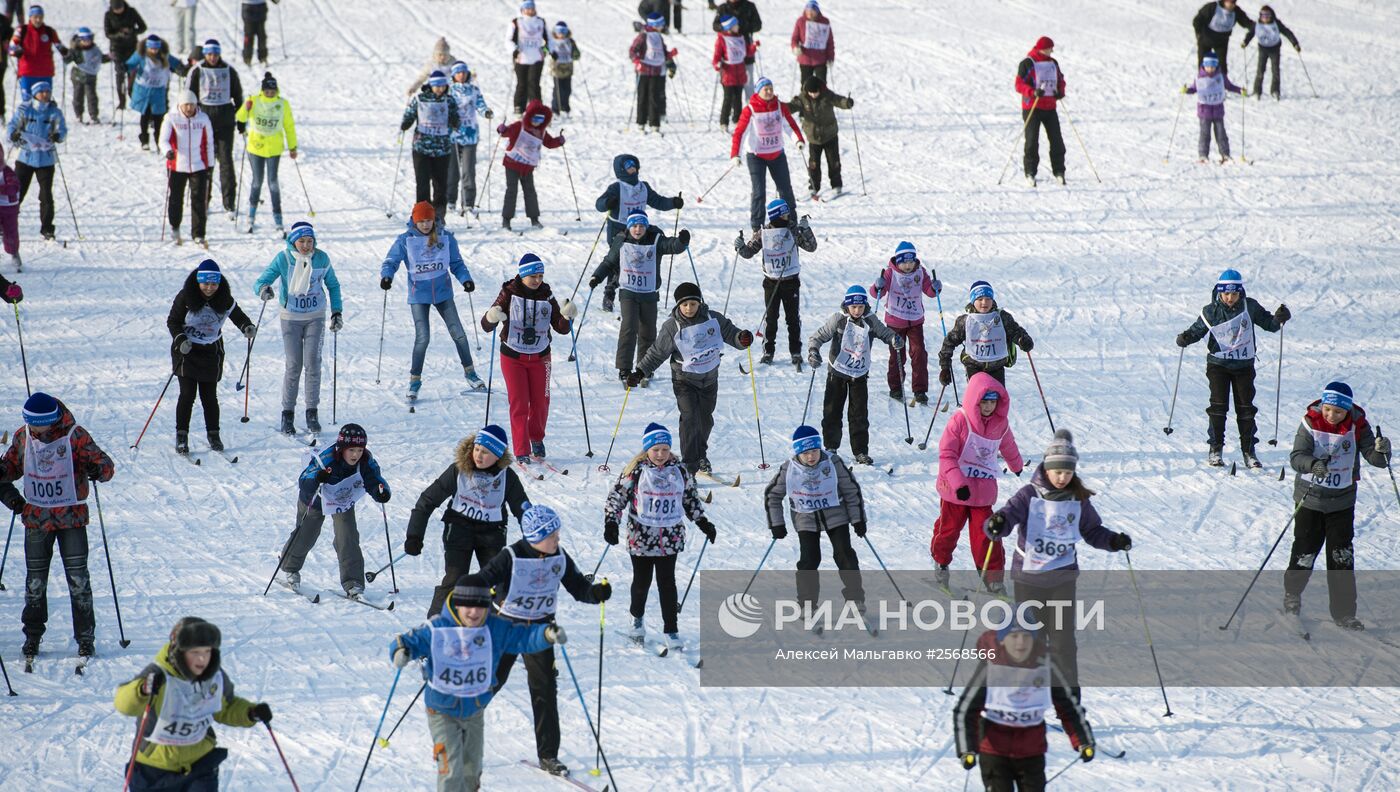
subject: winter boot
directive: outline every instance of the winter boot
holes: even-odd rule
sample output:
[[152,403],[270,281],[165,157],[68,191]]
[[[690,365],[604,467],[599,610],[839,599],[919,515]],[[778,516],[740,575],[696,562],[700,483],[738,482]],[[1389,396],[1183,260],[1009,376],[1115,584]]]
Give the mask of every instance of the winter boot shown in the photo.
[[773,361],[774,355],[772,352],[764,352],[761,356],[759,361],[761,365],[771,365]]
[[950,570],[948,565],[944,564],[938,564],[935,573],[935,581],[937,586],[944,589],[950,588]]
[[78,639],[78,653],[79,657],[91,657],[95,656],[95,643],[93,639]]
[[864,465],[873,465],[873,460],[867,453],[857,453],[852,456],[856,464]]
[[1349,631],[1364,631],[1364,625],[1360,620],[1353,616],[1333,620],[1335,625],[1340,628]]
[[890,398],[894,400],[901,401],[903,400],[903,393],[902,389],[890,389],[889,394]]
[[1054,177],[1057,183],[1062,186],[1066,186],[1066,179],[1064,173],[1056,174],[1055,173]]
[[294,411],[290,410],[283,410],[281,413],[281,422],[278,430],[281,434],[292,435],[296,433],[293,422]]
[[17,253],[11,255],[10,262],[17,272],[22,270],[22,260],[19,254]]
[[41,638],[37,636],[26,636],[22,649],[22,655],[27,658],[31,658],[38,655]]
[[790,358],[790,363],[796,368],[800,371],[802,368],[802,359],[801,355],[793,354]]
[[553,775],[560,776],[568,776],[570,772],[568,767],[562,763],[556,758],[551,757],[549,758],[539,758],[539,768]]
[[1003,597],[1006,595],[1007,591],[1003,582],[999,581],[987,582],[986,587],[987,591],[994,596]]
[[613,313],[615,308],[615,296],[605,291],[601,307],[606,312]]
[[645,628],[641,617],[633,617],[632,626],[627,635],[632,642],[639,645],[645,642]]
[[359,584],[352,584],[346,588],[346,595],[352,599],[358,599],[364,594],[364,586]]
[[712,466],[710,460],[706,457],[702,457],[697,466],[699,472],[707,473],[712,473]]
[[283,583],[294,591],[299,591],[301,584],[301,576],[299,571],[295,572],[289,571],[284,573]]
[[537,217],[531,217],[530,220],[532,228],[537,229],[541,229],[544,227]]
[[1037,186],[1036,176],[1032,174],[1026,174],[1025,178],[1028,185],[1033,188]]
[[546,449],[544,443],[541,441],[531,441],[531,456],[538,459],[544,459],[546,456]]
[[835,186],[832,191],[831,197],[834,198],[841,196],[844,192],[843,187],[839,186]]
[[188,431],[176,431],[176,442],[175,447],[177,454],[186,455],[189,453],[188,437]]
[[512,231],[510,219],[503,219],[502,226],[503,230],[508,231]]
[[407,393],[407,398],[412,401],[417,399],[422,382],[421,376],[415,375],[410,375],[410,381]]
[[174,245],[179,246],[183,244],[183,240],[178,227],[172,226],[171,231],[171,237]]
[[666,633],[666,646],[669,651],[683,651],[684,647],[684,643],[677,632]]
[[319,433],[323,430],[319,421],[318,408],[307,408],[305,412],[305,421],[308,432],[315,433]]
[[1301,608],[1301,594],[1284,593],[1283,610],[1285,614],[1292,615],[1299,615]]
[[1256,469],[1262,468],[1262,465],[1252,449],[1242,451],[1242,457],[1246,467]]
[[914,403],[922,405],[928,403],[928,397],[926,392],[915,392],[914,397]]
[[223,452],[225,449],[221,439],[219,431],[215,430],[207,431],[207,440],[212,451],[219,452]]
[[474,371],[474,366],[470,365],[464,365],[464,373],[469,389],[478,391],[486,389],[486,385]]
[[1208,459],[1208,465],[1216,467],[1223,467],[1223,446],[1212,445],[1209,450]]

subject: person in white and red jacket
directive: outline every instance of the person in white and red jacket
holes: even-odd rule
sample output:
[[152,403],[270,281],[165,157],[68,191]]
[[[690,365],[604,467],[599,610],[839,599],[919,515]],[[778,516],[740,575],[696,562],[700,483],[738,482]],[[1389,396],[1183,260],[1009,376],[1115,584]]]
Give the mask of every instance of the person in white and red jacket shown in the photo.
[[667,47],[661,32],[666,23],[663,15],[653,14],[647,18],[644,30],[638,33],[629,47],[629,58],[632,62],[637,75],[636,90],[636,122],[640,131],[645,133],[648,125],[659,134],[661,119],[666,115],[666,81],[669,76],[674,76],[676,69],[674,58],[677,51]]
[[166,158],[169,181],[167,213],[175,244],[182,244],[179,229],[182,221],[184,197],[187,184],[190,191],[191,221],[191,236],[197,243],[207,247],[205,239],[210,177],[213,160],[214,140],[212,123],[209,118],[199,107],[196,95],[187,89],[174,110],[167,113],[161,125],[158,143]]
[[762,226],[766,216],[766,174],[771,176],[781,198],[791,207],[798,206],[791,185],[790,174],[783,146],[783,122],[785,121],[796,137],[799,148],[805,147],[805,139],[799,126],[785,105],[777,99],[772,81],[765,76],[757,81],[756,91],[742,111],[732,136],[730,155],[735,168],[743,162],[738,155],[747,133],[748,151],[746,159],[751,182],[750,221],[751,229],[756,233]]
[[827,66],[835,60],[834,38],[829,20],[822,14],[818,0],[807,0],[803,13],[796,21],[790,39],[790,45],[799,65],[801,83],[806,84],[807,80],[814,75],[827,83]]
[[535,99],[528,104],[521,119],[509,125],[502,124],[497,127],[497,133],[508,140],[503,160],[506,180],[506,190],[502,206],[503,229],[511,230],[511,221],[514,216],[517,190],[523,188],[526,213],[535,229],[543,227],[538,218],[539,212],[537,196],[533,180],[533,173],[539,162],[541,148],[558,148],[565,144],[564,135],[552,136],[545,131],[552,117],[552,112],[542,101]]
[[1065,147],[1056,110],[1056,101],[1065,97],[1065,79],[1053,55],[1054,41],[1042,35],[1018,66],[1015,87],[1021,98],[1022,119],[1025,123],[1023,169],[1028,182],[1033,187],[1039,163],[1039,133],[1043,126],[1049,143],[1052,174],[1060,184],[1065,184]]

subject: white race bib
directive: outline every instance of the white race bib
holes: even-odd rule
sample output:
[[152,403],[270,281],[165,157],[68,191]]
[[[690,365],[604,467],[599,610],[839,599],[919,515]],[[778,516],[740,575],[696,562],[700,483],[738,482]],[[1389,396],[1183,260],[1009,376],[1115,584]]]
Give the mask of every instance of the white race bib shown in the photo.
[[1049,669],[1047,665],[1031,668],[1026,668],[990,663],[988,667],[986,695],[982,714],[985,718],[1001,725],[1025,728],[1043,724],[1045,713],[1052,705]]
[[656,244],[641,245],[627,241],[622,244],[620,252],[620,276],[619,286],[624,290],[636,293],[650,293],[657,290]]
[[823,452],[822,457],[815,466],[807,467],[794,459],[789,462],[785,481],[790,509],[795,513],[804,514],[817,512],[825,509],[834,508],[840,505],[837,477],[834,468],[834,464],[827,453]]
[[528,17],[522,16],[517,18],[517,36],[518,62],[522,64],[534,64],[542,61],[545,44],[545,21],[539,17]]
[[848,319],[843,332],[838,353],[834,360],[830,361],[830,366],[838,372],[852,378],[867,376],[870,366],[870,328]]
[[24,459],[24,497],[28,503],[45,508],[53,508],[71,506],[78,503],[73,453],[70,436],[67,432],[61,437],[49,443],[38,441],[31,432],[26,439]]
[[220,338],[222,325],[228,313],[217,312],[207,304],[196,311],[187,311],[185,321],[184,334],[193,344],[204,345],[213,344]]
[[514,143],[506,153],[507,157],[513,160],[533,167],[539,165],[542,139],[530,133],[522,127]]
[[1355,475],[1356,451],[1355,429],[1353,425],[1343,434],[1330,433],[1309,427],[1314,443],[1313,456],[1317,458],[1328,457],[1328,472],[1324,478],[1311,477],[1314,484],[1322,488],[1338,490],[1348,488],[1353,484]]
[[148,740],[161,745],[174,746],[192,746],[202,741],[213,723],[213,718],[222,708],[223,689],[226,683],[222,671],[218,671],[209,680],[202,682],[193,682],[166,675],[161,706],[155,725]]
[[906,321],[922,321],[924,316],[922,285],[923,272],[918,269],[906,274],[897,269],[891,270],[891,279],[888,285],[886,308],[887,315]]
[[964,476],[970,479],[997,479],[997,458],[1001,438],[990,438],[984,437],[969,429],[967,438],[959,458],[959,466]]
[[1233,318],[1212,327],[1202,314],[1201,319],[1208,327],[1217,344],[1218,350],[1209,354],[1212,357],[1223,360],[1252,360],[1255,356],[1255,336],[1252,322],[1249,317],[1249,312],[1247,308]]
[[447,277],[449,273],[449,249],[446,242],[440,238],[436,245],[430,246],[428,236],[410,236],[407,240],[407,257],[406,266],[410,281],[415,283]]
[[735,35],[723,35],[724,51],[722,55],[722,63],[726,65],[736,65],[744,63],[747,57],[747,44],[743,36]]
[[645,35],[645,45],[643,55],[641,60],[642,64],[651,67],[659,67],[665,64],[666,58],[665,44],[660,33],[648,31]]
[[612,218],[615,222],[624,223],[633,211],[645,211],[648,197],[648,188],[640,181],[636,184],[630,184],[618,180],[618,212]]
[[1034,75],[1035,82],[1034,87],[1044,92],[1045,95],[1053,97],[1058,90],[1058,82],[1059,74],[1057,64],[1051,61],[1033,61]]
[[1083,504],[1077,499],[1065,501],[1051,501],[1032,496],[1029,504],[1026,528],[1026,552],[1023,562],[1023,570],[1032,572],[1058,569],[1075,562],[1077,558],[1076,543],[1081,540],[1080,525]]
[[231,102],[230,83],[229,71],[228,67],[216,67],[200,66],[199,70],[200,78],[200,90],[199,103],[205,105],[223,105]]
[[494,474],[476,470],[469,475],[458,471],[456,489],[450,508],[473,522],[496,523],[505,521],[504,503],[506,480],[506,470],[501,470]]
[[448,134],[449,130],[449,115],[450,107],[446,101],[424,101],[420,96],[417,113],[417,124],[419,135],[440,136]]
[[305,293],[299,294],[292,293],[289,289],[287,295],[286,308],[288,312],[296,314],[317,314],[322,312],[325,306],[325,293],[323,287],[323,281],[326,270],[319,270],[313,267],[311,271],[310,283]]
[[1008,353],[1007,338],[1004,324],[999,309],[985,314],[974,313],[966,314],[964,349],[969,358],[981,363],[997,362],[1006,358]]
[[1282,40],[1281,34],[1277,22],[1265,23],[1256,23],[1255,33],[1260,47],[1274,47],[1279,46]]
[[352,511],[357,501],[365,495],[365,485],[358,468],[354,474],[338,482],[321,484],[319,489],[322,502],[321,512],[326,515],[332,515]]
[[780,110],[775,109],[770,111],[752,112],[747,135],[750,151],[757,155],[770,154],[781,152],[783,139],[782,128],[783,121]]
[[707,321],[679,329],[675,341],[676,347],[680,354],[683,373],[702,374],[712,371],[720,365],[722,355],[723,339],[719,324],[712,316]]
[[136,75],[135,83],[144,87],[153,89],[164,88],[168,85],[171,73],[166,63],[155,63],[145,58],[140,71]]
[[762,250],[762,269],[765,275],[771,278],[780,279],[797,275],[800,271],[800,254],[793,234],[790,228],[782,227],[763,228],[761,232]]
[[561,553],[541,558],[532,559],[520,558],[512,547],[513,566],[510,587],[500,608],[502,614],[519,620],[535,620],[554,614],[557,606],[557,593],[566,568],[565,556]]
[[1217,33],[1230,34],[1236,23],[1235,12],[1217,4],[1211,21],[1209,24],[1209,29]]
[[504,341],[514,350],[522,354],[538,354],[548,347],[550,342],[550,329],[551,307],[547,301],[527,299],[512,294],[510,303],[508,332]]
[[1198,75],[1196,82],[1196,91],[1199,104],[1208,105],[1222,105],[1225,101],[1225,87],[1223,74],[1217,70],[1216,75]]
[[684,478],[678,465],[668,465],[660,469],[642,464],[635,492],[635,504],[636,520],[647,527],[662,528],[676,526],[682,522],[682,498],[684,491]]
[[438,693],[468,699],[489,692],[494,680],[492,672],[493,648],[491,633],[486,626],[473,628],[465,627],[431,627],[431,658],[433,670],[429,685]]
[[804,27],[805,32],[802,46],[804,49],[825,50],[830,37],[830,25],[825,23],[807,20]]

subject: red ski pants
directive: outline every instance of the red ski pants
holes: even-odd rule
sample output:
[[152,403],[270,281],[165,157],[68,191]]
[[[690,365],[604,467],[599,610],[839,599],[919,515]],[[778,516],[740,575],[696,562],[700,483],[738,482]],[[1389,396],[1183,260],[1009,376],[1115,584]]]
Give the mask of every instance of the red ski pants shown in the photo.
[[[1004,569],[1004,553],[1000,542],[993,542],[987,538],[982,526],[992,513],[992,506],[968,506],[940,499],[940,513],[935,523],[930,549],[936,563],[943,565],[951,564],[955,548],[964,525],[968,526],[970,544],[977,569],[981,572],[990,546],[991,554],[986,568],[997,573]],[[1001,575],[988,575],[988,583],[1001,580]]]
[[533,357],[510,357],[501,355],[501,371],[507,387],[513,455],[523,457],[530,454],[531,442],[542,442],[545,436],[550,400],[550,376],[551,364],[549,358]]
[[888,389],[904,391],[906,400],[910,397],[903,374],[904,362],[908,360],[912,374],[912,389],[914,393],[928,393],[928,357],[924,335],[924,326],[921,321],[918,325],[888,328],[905,339],[905,348],[897,352],[890,350],[887,378]]

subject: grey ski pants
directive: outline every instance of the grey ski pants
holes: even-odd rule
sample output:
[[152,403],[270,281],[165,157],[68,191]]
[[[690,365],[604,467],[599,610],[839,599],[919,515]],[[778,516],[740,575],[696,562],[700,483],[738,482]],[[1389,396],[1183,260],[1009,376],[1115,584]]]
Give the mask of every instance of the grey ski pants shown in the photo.
[[307,409],[318,409],[320,396],[323,341],[326,321],[323,315],[307,320],[281,319],[281,327],[285,358],[285,367],[282,388],[282,411],[293,411],[296,405],[300,381],[304,369]]
[[479,788],[483,759],[484,737],[484,710],[478,710],[468,718],[460,718],[428,710],[428,722],[433,742],[433,755],[437,768],[437,792],[476,792]]
[[[351,586],[364,587],[364,563],[354,509],[333,516],[334,546],[339,562],[341,585],[348,592]],[[319,538],[325,517],[319,508],[312,508],[298,501],[296,527],[283,551],[285,555],[281,569],[287,572],[300,572],[309,553]]]
[[455,144],[455,155],[449,160],[448,177],[448,203],[465,209],[476,205],[476,164],[477,144]]
[[1224,118],[1220,119],[1199,119],[1200,126],[1198,146],[1198,156],[1203,159],[1210,157],[1211,137],[1213,129],[1219,154],[1224,158],[1230,158],[1230,146]]

